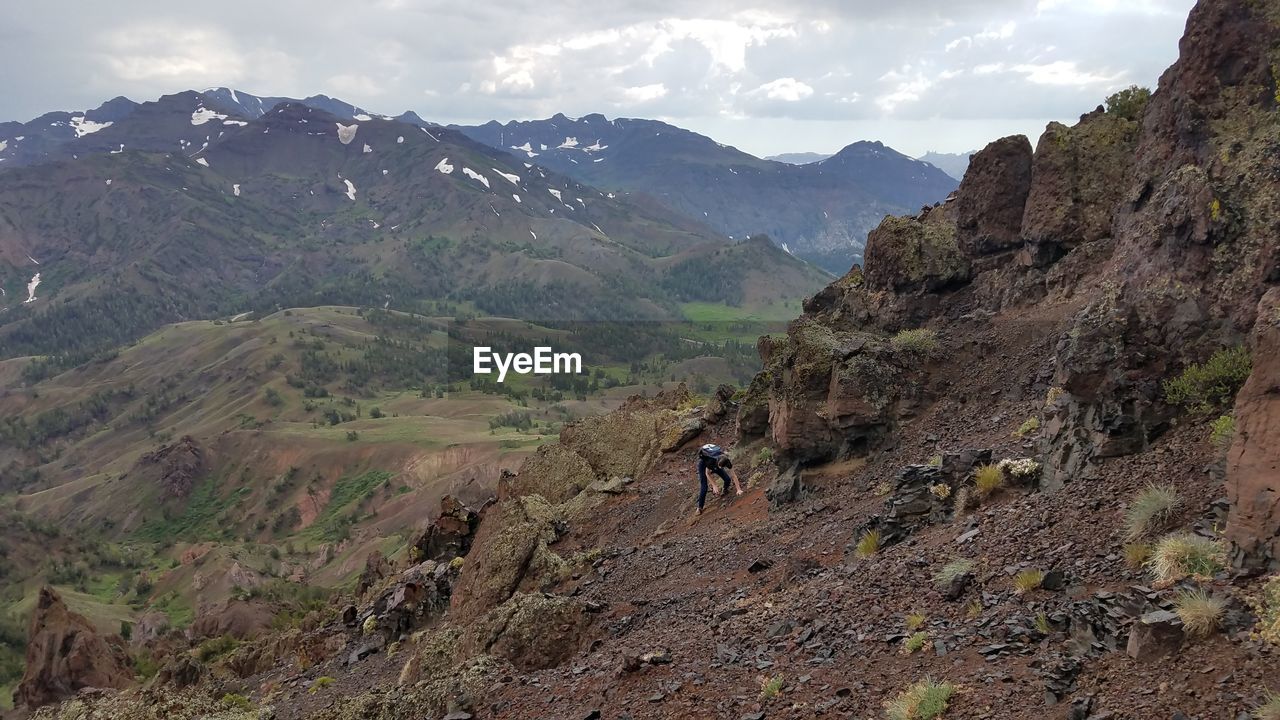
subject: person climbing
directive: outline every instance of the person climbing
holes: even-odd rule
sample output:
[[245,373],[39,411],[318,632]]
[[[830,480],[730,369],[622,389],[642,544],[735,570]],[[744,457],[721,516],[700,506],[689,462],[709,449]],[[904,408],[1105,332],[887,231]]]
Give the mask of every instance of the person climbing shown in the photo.
[[737,496],[743,494],[738,478],[732,467],[732,461],[718,445],[708,443],[701,447],[698,454],[698,473],[700,485],[696,515],[700,515],[703,510],[709,486],[707,472],[709,468],[723,480],[723,490],[710,486],[711,490],[718,496],[728,492],[731,480]]

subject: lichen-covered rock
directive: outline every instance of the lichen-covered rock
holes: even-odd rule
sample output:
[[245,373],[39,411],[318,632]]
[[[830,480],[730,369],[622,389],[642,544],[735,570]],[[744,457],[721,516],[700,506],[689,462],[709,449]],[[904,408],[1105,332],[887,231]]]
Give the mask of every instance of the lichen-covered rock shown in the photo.
[[1098,109],[1081,117],[1077,125],[1069,127],[1057,122],[1050,123],[1037,143],[1032,166],[1032,179],[1022,221],[1021,233],[1027,244],[1023,263],[1042,267],[1049,265],[1079,245],[1110,236],[1113,215],[1123,197],[1133,162],[1139,127],[1139,123]]
[[531,495],[506,499],[490,509],[478,532],[475,544],[464,565],[453,595],[452,607],[457,620],[464,621],[478,617],[504,602],[520,589],[539,590],[558,579],[565,562],[547,546],[557,541],[562,520],[559,511],[539,495]]
[[973,258],[1012,249],[1022,245],[1020,232],[1027,197],[1031,187],[1033,151],[1026,136],[1017,135],[997,139],[973,156],[956,195],[957,244],[965,256]]
[[931,292],[966,282],[970,276],[970,266],[957,243],[956,202],[950,201],[944,204],[926,208],[916,217],[887,217],[868,235],[863,273],[867,287],[876,290],[890,290],[900,293]]
[[170,688],[148,688],[138,690],[102,693],[87,697],[79,697],[57,706],[44,707],[30,717],[34,720],[270,720],[276,716],[271,706],[243,708],[209,697],[207,693],[195,691],[176,691]]
[[514,596],[469,627],[462,643],[463,652],[469,655],[487,654],[505,659],[525,671],[556,667],[575,654],[588,624],[588,618],[582,601],[569,597],[522,593]]
[[39,591],[29,628],[25,659],[25,671],[14,695],[16,704],[32,709],[71,697],[83,688],[126,688],[134,684],[134,677],[124,641],[119,636],[101,637],[85,617],[69,610],[58,593],[51,588],[45,587]]
[[1227,487],[1230,504],[1226,536],[1233,543],[1236,565],[1260,568],[1280,564],[1280,393],[1275,392],[1280,385],[1280,288],[1273,288],[1265,294],[1258,307],[1258,318],[1252,338],[1254,364],[1252,373],[1235,400],[1236,434],[1228,456]]
[[548,443],[538,448],[537,452],[525,459],[515,477],[510,480],[509,491],[512,496],[539,495],[552,504],[560,504],[571,500],[598,478],[596,472],[584,457],[563,443]]

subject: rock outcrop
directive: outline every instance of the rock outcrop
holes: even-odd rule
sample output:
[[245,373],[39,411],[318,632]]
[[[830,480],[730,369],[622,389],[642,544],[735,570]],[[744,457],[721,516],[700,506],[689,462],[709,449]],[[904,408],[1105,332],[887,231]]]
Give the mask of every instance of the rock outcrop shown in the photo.
[[167,497],[181,499],[189,495],[195,483],[208,466],[205,449],[192,436],[184,436],[178,441],[142,455],[135,465],[133,472],[147,479],[149,483],[162,488]]
[[447,495],[441,499],[440,514],[412,543],[413,560],[430,560],[445,562],[464,556],[469,552],[482,519],[484,510],[488,505],[477,510],[465,506],[455,496]]
[[978,257],[1016,248],[1022,243],[1020,233],[1025,206],[1032,182],[1033,151],[1027,137],[1018,135],[997,139],[972,157],[964,178],[956,192],[957,218],[957,243],[968,257]]
[[1236,399],[1236,437],[1228,455],[1227,486],[1230,509],[1226,533],[1236,549],[1235,564],[1262,568],[1280,563],[1280,288],[1271,288],[1260,302],[1253,337],[1253,372]]
[[85,688],[126,688],[135,683],[124,641],[118,636],[102,637],[84,617],[69,610],[60,596],[52,588],[44,587],[39,592],[29,629],[25,660],[25,671],[14,695],[16,704],[32,709],[68,698]]

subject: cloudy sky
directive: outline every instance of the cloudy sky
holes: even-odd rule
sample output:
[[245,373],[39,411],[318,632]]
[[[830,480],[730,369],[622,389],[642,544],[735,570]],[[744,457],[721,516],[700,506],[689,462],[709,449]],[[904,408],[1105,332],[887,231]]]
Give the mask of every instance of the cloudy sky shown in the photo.
[[791,151],[833,151],[857,139],[881,140],[907,153],[974,150],[994,137],[1021,131],[1035,137],[1049,120],[1071,121],[1115,89],[1135,83],[1154,86],[1161,71],[1177,57],[1177,42],[1193,0],[503,0],[221,0],[212,4],[165,0],[44,0],[30,3],[0,23],[0,120],[28,119],[50,109],[85,109],[121,93],[139,101],[182,89],[227,86],[262,95],[304,96],[323,92],[386,114],[412,109],[432,121],[465,123],[591,113],[665,119],[760,155]]

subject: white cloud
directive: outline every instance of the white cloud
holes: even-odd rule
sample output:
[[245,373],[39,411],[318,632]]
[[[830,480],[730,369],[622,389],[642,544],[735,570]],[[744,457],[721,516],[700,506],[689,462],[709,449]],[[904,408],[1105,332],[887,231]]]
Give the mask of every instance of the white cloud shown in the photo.
[[664,97],[668,92],[666,87],[661,83],[642,86],[624,88],[623,93],[624,98],[629,102],[634,103],[640,103],[650,101]]
[[755,89],[752,93],[763,93],[768,99],[789,102],[797,102],[811,96],[814,90],[811,86],[792,77],[783,77],[764,84]]
[[1079,69],[1077,62],[1065,61],[1057,61],[1043,64],[1021,64],[1010,68],[1015,72],[1022,73],[1029,82],[1041,85],[1070,86],[1106,86],[1114,84],[1123,78],[1123,73],[1104,75]]

